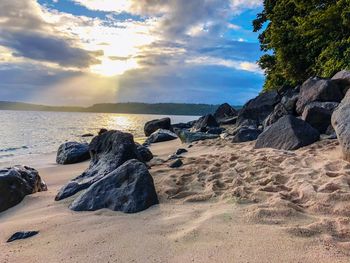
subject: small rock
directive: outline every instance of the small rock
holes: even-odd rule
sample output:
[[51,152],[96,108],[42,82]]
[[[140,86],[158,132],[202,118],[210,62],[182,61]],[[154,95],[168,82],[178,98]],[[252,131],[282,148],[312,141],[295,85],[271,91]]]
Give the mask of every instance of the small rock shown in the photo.
[[80,137],[92,137],[95,135],[91,133],[86,133],[88,134],[84,134]]
[[219,135],[213,134],[209,134],[201,132],[190,132],[185,130],[181,130],[178,134],[178,135],[182,142],[188,143],[192,143],[192,142],[204,140],[211,139],[215,139],[219,137]]
[[144,162],[148,162],[153,159],[153,155],[151,151],[145,146],[138,144],[140,143],[135,143],[136,145],[136,149],[139,155],[139,157],[138,159]]
[[176,134],[168,130],[160,129],[153,133],[147,138],[146,143],[147,144],[162,142],[173,140],[177,139],[178,138]]
[[180,155],[189,151],[183,148],[181,148],[177,150],[175,154],[178,155]]
[[195,123],[191,129],[191,132],[204,132],[208,131],[209,128],[215,127],[219,127],[219,125],[213,115],[209,114],[198,119]]
[[178,168],[182,166],[183,164],[182,160],[180,159],[178,159],[176,160],[169,165],[170,168]]
[[252,141],[256,140],[261,133],[261,130],[255,128],[249,127],[241,127],[236,133],[233,138],[231,142],[238,143]]
[[89,147],[87,143],[69,142],[68,142],[61,145],[60,146],[58,150],[56,160],[57,164],[62,164],[62,165],[79,163],[87,160],[90,159]]
[[146,122],[144,126],[144,130],[145,136],[149,136],[153,133],[160,129],[169,130],[171,130],[171,122],[170,118],[163,118],[161,119],[157,119]]
[[38,231],[20,231],[22,232],[17,232],[10,237],[7,241],[8,243],[11,242],[16,241],[14,240],[26,239],[33,236],[37,235],[40,232]]
[[101,135],[109,130],[106,129],[104,128],[101,128],[98,134],[99,135]]

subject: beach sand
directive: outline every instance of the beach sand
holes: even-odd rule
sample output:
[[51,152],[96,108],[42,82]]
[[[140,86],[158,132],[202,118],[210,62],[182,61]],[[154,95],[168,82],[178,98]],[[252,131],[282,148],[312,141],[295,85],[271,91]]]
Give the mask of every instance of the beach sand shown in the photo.
[[[179,147],[188,147],[177,141],[155,144],[150,148],[157,157],[151,162],[151,171],[161,204],[137,214],[126,214],[105,210],[90,212],[73,212],[67,208],[74,197],[58,202],[53,199],[62,185],[79,174],[88,166],[88,162],[74,165],[62,166],[54,164],[55,155],[37,156],[23,159],[21,163],[37,168],[48,186],[48,191],[27,196],[20,204],[0,214],[0,262],[183,262],[350,262],[350,164],[341,160],[338,141],[322,141],[294,152],[267,149],[253,150],[254,143],[233,144],[224,140],[219,139],[195,143],[183,157],[184,166],[177,169],[168,168],[170,161],[162,162]],[[22,230],[40,230],[39,234],[29,239],[5,243],[13,233]]]

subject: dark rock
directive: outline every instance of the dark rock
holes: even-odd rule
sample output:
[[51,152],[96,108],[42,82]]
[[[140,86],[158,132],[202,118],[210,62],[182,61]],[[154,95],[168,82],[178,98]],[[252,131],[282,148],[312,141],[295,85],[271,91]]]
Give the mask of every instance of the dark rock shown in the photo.
[[57,201],[69,197],[82,190],[87,188],[94,183],[113,171],[125,162],[131,159],[138,159],[138,153],[133,138],[132,134],[111,130],[93,138],[89,146],[89,148],[91,155],[91,159],[89,168],[79,176],[69,182],[61,188],[55,199]]
[[176,152],[175,154],[178,155],[182,155],[180,154],[186,153],[189,151],[183,148],[179,148]]
[[99,135],[101,135],[109,130],[106,129],[104,128],[101,128],[98,134]]
[[137,160],[129,160],[105,176],[100,180],[94,183],[71,204],[70,209],[77,211],[93,211],[106,208],[116,211],[121,211],[127,213],[136,213],[145,210],[151,206],[159,203],[158,198],[156,193],[152,176],[149,173],[146,166],[141,162]]
[[178,138],[176,134],[168,130],[160,129],[153,133],[147,138],[146,143],[147,144],[162,142],[173,140]]
[[306,122],[291,115],[287,115],[282,117],[263,132],[259,136],[255,144],[255,148],[271,148],[287,150],[295,150],[302,147],[309,145],[319,140],[320,136],[319,132]]
[[91,133],[86,133],[88,134],[84,134],[80,137],[84,137],[82,138],[87,137],[92,137],[95,135]]
[[38,171],[32,168],[24,166],[16,166],[0,170],[0,212],[4,211],[20,203],[26,195],[29,195],[37,192],[46,191],[47,187],[46,185],[39,175]]
[[218,127],[209,127],[206,132],[210,134],[214,134],[219,135],[226,130],[224,129],[226,128]]
[[191,129],[191,132],[204,132],[208,131],[209,128],[215,127],[219,127],[219,125],[213,115],[209,114],[204,116],[203,116],[197,120]]
[[158,119],[146,122],[145,126],[144,127],[144,132],[146,136],[150,136],[153,133],[159,129],[170,130],[171,130],[171,122],[170,118],[161,118],[163,119]]
[[249,127],[241,127],[235,134],[232,140],[232,142],[236,143],[245,142],[256,140],[261,133],[261,130]]
[[237,116],[237,111],[227,103],[223,103],[225,104],[220,105],[214,114],[214,118],[218,121],[216,122],[220,122],[220,120],[231,118]]
[[237,126],[253,126],[251,125],[257,126],[261,125],[267,117],[273,110],[276,104],[280,103],[280,98],[279,94],[275,91],[267,92],[261,94],[255,98],[247,102],[239,113],[237,121]]
[[350,106],[350,90],[349,90],[346,95],[345,97],[340,104],[335,110],[333,113],[332,118],[332,125],[335,131],[341,147],[342,149],[343,154],[343,158],[348,161],[350,161]]
[[153,155],[151,151],[150,151],[148,147],[141,145],[137,143],[134,144],[136,144],[136,148],[139,155],[139,157],[138,159],[144,162],[148,162],[153,159]]
[[342,70],[333,76],[332,80],[339,85],[344,96],[350,88],[350,71]]
[[26,239],[36,235],[40,232],[38,231],[20,231],[22,232],[17,232],[10,237],[7,241],[8,243],[11,242],[16,241],[14,240]]
[[337,84],[333,81],[327,79],[315,78],[310,78],[301,85],[300,91],[299,98],[296,105],[296,110],[299,115],[302,114],[307,104],[317,101],[322,102],[340,102],[343,97],[342,92]]
[[227,118],[225,118],[218,120],[218,123],[221,125],[232,125],[236,124],[237,120],[238,117],[236,115],[235,117]]
[[171,168],[178,168],[182,166],[183,164],[182,160],[180,159],[178,159],[174,161],[168,166]]
[[340,103],[334,102],[312,102],[305,107],[302,115],[302,119],[307,122],[313,127],[318,130],[321,134],[325,133],[327,129],[331,124],[331,117],[334,110],[339,104]]
[[173,124],[171,125],[173,129],[173,130],[178,129],[188,129],[192,128],[192,127],[195,123],[197,121],[189,121],[191,122],[183,123],[179,123]]
[[215,139],[219,137],[220,136],[215,134],[211,134],[200,132],[191,132],[184,130],[180,130],[182,131],[179,131],[178,135],[181,141],[185,143],[191,143],[197,141],[205,140],[210,139]]
[[87,160],[90,159],[89,147],[87,143],[69,142],[68,142],[61,145],[58,150],[56,160],[57,164],[63,164],[61,165],[79,163]]

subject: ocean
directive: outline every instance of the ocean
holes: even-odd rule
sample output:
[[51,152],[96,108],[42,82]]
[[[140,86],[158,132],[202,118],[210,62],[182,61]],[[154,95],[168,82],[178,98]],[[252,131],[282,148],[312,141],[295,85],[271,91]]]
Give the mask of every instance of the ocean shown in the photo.
[[[99,113],[43,112],[27,111],[0,111],[0,162],[8,161],[19,156],[50,153],[57,151],[60,144],[69,141],[89,142],[92,137],[84,138],[80,137],[87,133],[97,134],[101,128],[114,129],[132,133],[136,139],[144,137],[143,129],[145,122],[154,119],[162,118],[167,116],[159,115],[133,114]],[[198,118],[198,116],[169,116],[173,123],[193,121]]]

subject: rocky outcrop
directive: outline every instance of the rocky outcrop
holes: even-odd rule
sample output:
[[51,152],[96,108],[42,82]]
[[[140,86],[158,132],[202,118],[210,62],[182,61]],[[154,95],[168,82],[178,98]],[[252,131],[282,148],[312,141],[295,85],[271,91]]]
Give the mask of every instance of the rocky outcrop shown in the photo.
[[322,134],[326,133],[326,132],[328,128],[331,124],[331,117],[334,110],[339,104],[340,103],[334,102],[312,102],[305,107],[302,115],[302,119],[308,123]]
[[138,159],[144,162],[148,162],[153,159],[153,155],[149,148],[145,146],[141,145],[138,143],[136,143],[136,147],[139,157]]
[[209,129],[215,127],[219,127],[219,125],[213,115],[209,114],[198,119],[195,123],[191,129],[191,132],[207,132],[208,130]]
[[333,113],[332,118],[332,125],[335,131],[341,146],[343,154],[344,159],[348,161],[350,161],[350,91],[348,91],[345,97],[337,108]]
[[90,159],[89,147],[87,143],[69,142],[68,142],[61,145],[60,146],[57,153],[56,160],[57,164],[62,164],[62,165],[78,163],[85,161],[89,159]]
[[306,122],[291,115],[288,115],[281,118],[264,131],[258,138],[255,145],[255,149],[264,148],[272,148],[286,150],[295,150],[302,147],[309,145],[319,140],[320,136],[319,132]]
[[268,115],[270,115],[276,105],[280,102],[280,98],[279,94],[275,91],[267,92],[261,94],[248,102],[244,106],[238,115],[237,124],[239,126],[249,126],[253,125],[257,126],[261,125]]
[[220,136],[215,134],[211,134],[200,132],[190,132],[185,130],[181,130],[177,133],[181,141],[185,143],[191,143],[197,141],[205,140],[210,139],[215,139],[219,137]]
[[256,140],[261,133],[262,131],[258,129],[251,127],[241,127],[235,134],[232,140],[232,142],[237,143],[246,142]]
[[309,103],[317,101],[322,102],[339,102],[343,99],[343,94],[339,86],[333,81],[328,79],[315,78],[311,78],[304,82],[300,89],[299,98],[296,105],[296,110],[299,115],[303,114],[304,109]]
[[84,189],[86,189],[94,183],[113,171],[125,162],[131,159],[137,159],[138,155],[135,143],[131,134],[112,130],[102,133],[101,135],[94,137],[89,146],[91,157],[90,165],[88,169],[80,175],[61,188],[55,199],[57,201],[71,196]]
[[151,206],[159,203],[152,177],[149,173],[146,166],[138,160],[129,160],[110,173],[105,175],[102,179],[93,184],[71,204],[70,209],[77,211],[93,211],[106,208],[116,211],[121,211],[125,213],[134,213],[142,211],[150,207]]
[[159,129],[171,130],[171,122],[170,118],[163,118],[161,119],[152,120],[150,121],[145,123],[144,128],[144,132],[147,137]]
[[149,136],[146,141],[145,144],[149,144],[154,143],[163,142],[177,139],[178,138],[176,134],[168,130],[160,129],[156,131]]
[[37,192],[46,191],[47,187],[46,185],[39,175],[38,171],[32,168],[24,166],[16,166],[0,170],[0,212],[4,211],[16,205],[21,202],[26,195],[29,195]]
[[350,71],[342,70],[333,76],[332,81],[333,81],[339,85],[344,96],[350,88]]
[[225,104],[220,105],[213,115],[216,120],[220,125],[221,123],[221,122],[229,124],[232,124],[226,122],[231,122],[233,121],[233,117],[236,117],[238,113],[234,108],[227,103],[223,103]]

